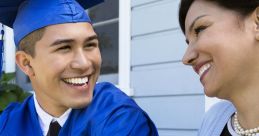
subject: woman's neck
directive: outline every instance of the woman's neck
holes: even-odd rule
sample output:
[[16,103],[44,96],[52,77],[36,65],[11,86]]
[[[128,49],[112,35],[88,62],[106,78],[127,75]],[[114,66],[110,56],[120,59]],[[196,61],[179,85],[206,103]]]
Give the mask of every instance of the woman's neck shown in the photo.
[[[236,107],[238,116],[238,120],[241,126],[246,129],[254,128],[259,126],[259,92],[259,87],[254,86],[254,87],[251,86],[247,88],[242,90],[236,90],[236,94],[231,97],[230,100],[234,105]],[[258,89],[254,89],[257,88],[258,88]]]

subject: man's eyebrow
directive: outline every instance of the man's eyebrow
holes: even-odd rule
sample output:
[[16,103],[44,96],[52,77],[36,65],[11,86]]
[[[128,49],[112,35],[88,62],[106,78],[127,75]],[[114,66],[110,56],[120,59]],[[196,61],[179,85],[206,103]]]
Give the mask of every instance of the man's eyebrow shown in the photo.
[[55,41],[51,44],[49,45],[52,46],[58,45],[66,43],[71,43],[75,41],[72,39],[59,39]]
[[[61,45],[59,44],[70,43],[75,42],[75,40],[73,39],[59,39],[55,41],[51,44],[50,45],[50,46]],[[84,41],[87,42],[97,39],[95,40],[99,40],[98,39],[97,35],[93,35],[91,36],[86,38]]]
[[192,23],[191,24],[188,30],[190,30],[187,32],[191,32],[191,31],[193,28],[196,22],[200,19],[206,16],[209,16],[207,15],[202,15],[197,17],[196,17]]
[[86,38],[85,41],[86,42],[88,42],[94,40],[98,40],[98,36],[97,35],[93,35],[91,36]]

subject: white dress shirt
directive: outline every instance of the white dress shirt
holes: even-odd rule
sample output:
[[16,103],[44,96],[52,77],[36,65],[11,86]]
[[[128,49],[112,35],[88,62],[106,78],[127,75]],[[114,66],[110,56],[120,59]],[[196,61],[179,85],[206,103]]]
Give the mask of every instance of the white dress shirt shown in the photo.
[[51,122],[57,121],[62,128],[68,118],[69,115],[72,109],[70,108],[59,117],[57,118],[52,116],[43,110],[39,104],[36,98],[36,96],[34,93],[34,102],[37,114],[38,114],[39,123],[42,130],[44,136],[48,136],[47,135],[49,128],[49,126]]

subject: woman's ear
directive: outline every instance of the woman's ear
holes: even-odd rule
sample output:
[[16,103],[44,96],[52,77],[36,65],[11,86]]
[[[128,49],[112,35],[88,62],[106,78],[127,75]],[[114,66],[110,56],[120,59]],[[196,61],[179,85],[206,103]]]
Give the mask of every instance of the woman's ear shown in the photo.
[[23,51],[17,51],[15,56],[16,58],[16,63],[21,70],[28,76],[31,77],[35,75],[33,69],[30,64],[31,59],[32,59],[31,55],[29,55]]
[[254,17],[256,25],[256,40],[259,40],[259,6],[258,6],[255,11],[254,13]]

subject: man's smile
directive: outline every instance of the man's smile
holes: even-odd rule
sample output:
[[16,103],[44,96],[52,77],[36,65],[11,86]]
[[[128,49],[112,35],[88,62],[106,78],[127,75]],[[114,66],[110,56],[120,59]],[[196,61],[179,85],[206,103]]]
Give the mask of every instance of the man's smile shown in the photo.
[[65,83],[77,86],[81,86],[87,84],[88,82],[88,77],[75,77],[71,78],[66,78],[62,80],[65,82]]

